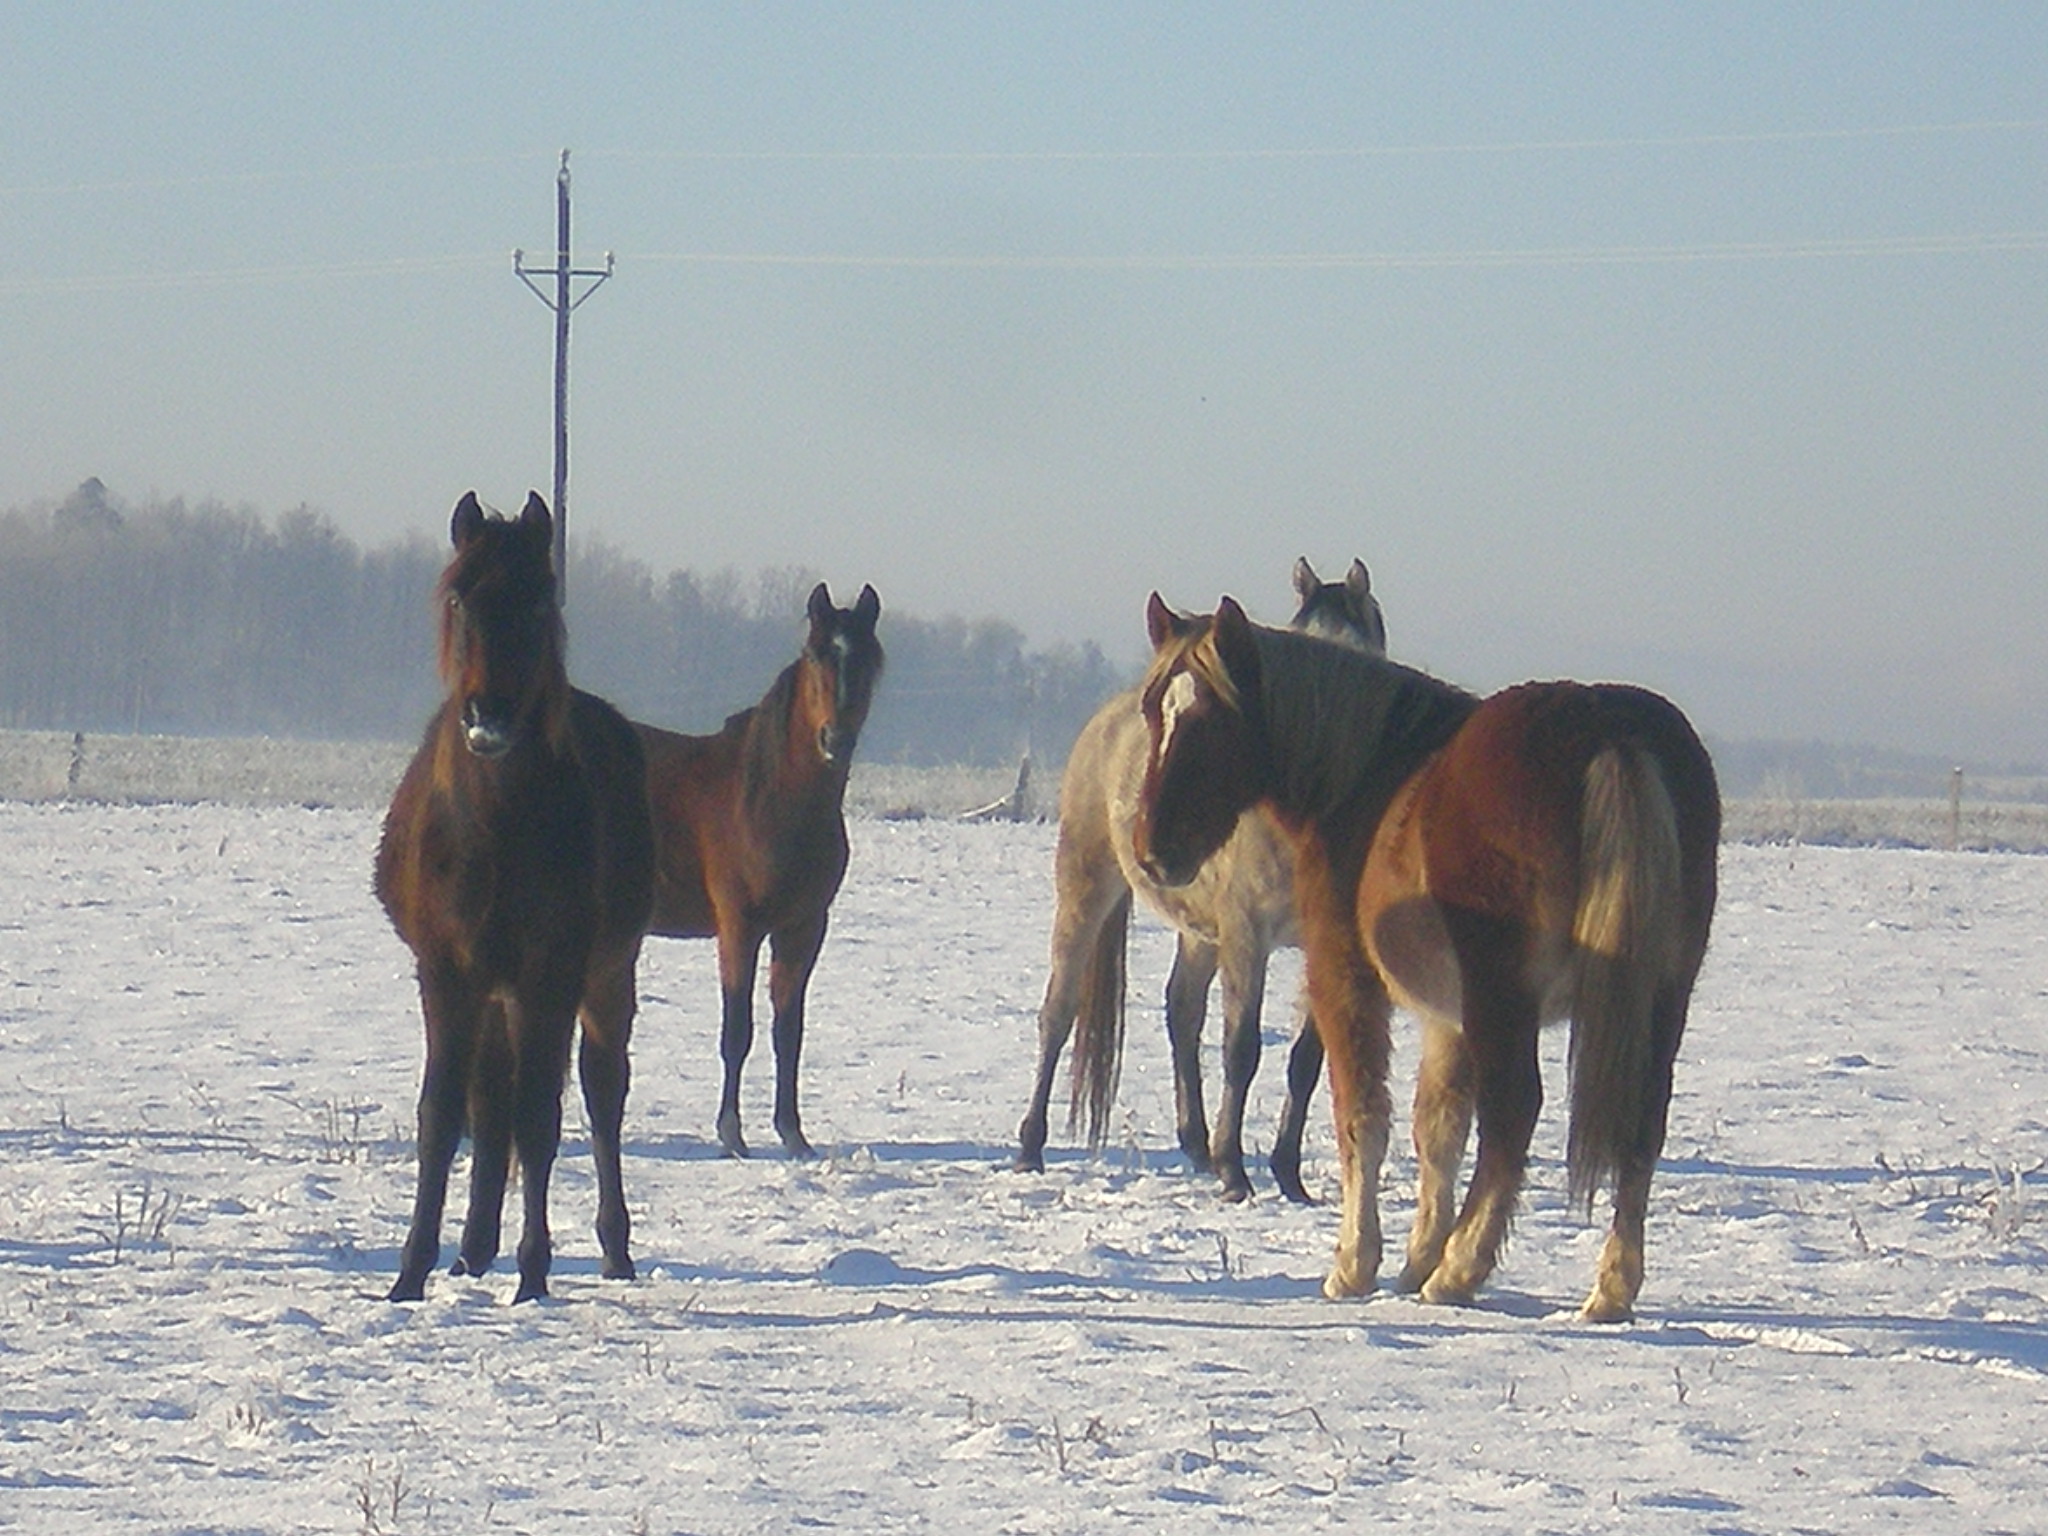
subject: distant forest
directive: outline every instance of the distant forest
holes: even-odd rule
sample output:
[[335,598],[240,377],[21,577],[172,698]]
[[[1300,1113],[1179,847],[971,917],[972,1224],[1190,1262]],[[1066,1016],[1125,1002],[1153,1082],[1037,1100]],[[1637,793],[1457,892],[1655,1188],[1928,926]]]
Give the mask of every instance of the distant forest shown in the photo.
[[[411,740],[437,699],[430,595],[446,550],[424,534],[387,547],[360,549],[323,514],[303,508],[269,518],[250,510],[172,500],[127,506],[90,478],[61,503],[0,511],[0,725],[68,731]],[[818,577],[797,567],[744,576],[683,570],[664,574],[601,544],[579,543],[572,552],[568,617],[572,678],[639,718],[697,733],[715,730],[728,714],[754,703],[803,642],[805,599]],[[997,619],[920,618],[894,608],[885,589],[880,629],[888,664],[861,750],[873,762],[999,765],[1031,753],[1057,762],[1100,700],[1131,681],[1092,644],[1028,651],[1019,630]]]

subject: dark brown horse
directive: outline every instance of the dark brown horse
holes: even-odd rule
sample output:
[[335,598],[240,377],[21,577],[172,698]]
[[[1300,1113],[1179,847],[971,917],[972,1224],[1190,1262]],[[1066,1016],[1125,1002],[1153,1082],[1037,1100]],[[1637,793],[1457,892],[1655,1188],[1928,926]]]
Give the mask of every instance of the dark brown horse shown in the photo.
[[759,704],[731,716],[718,734],[694,737],[638,724],[648,763],[648,788],[657,845],[657,871],[649,934],[681,938],[716,937],[723,1002],[721,1045],[725,1082],[716,1126],[722,1146],[732,1156],[746,1156],[739,1106],[741,1072],[754,1037],[753,998],[761,943],[771,944],[769,984],[776,1069],[774,1127],[791,1156],[811,1156],[798,1109],[797,1073],[805,1024],[806,990],[825,937],[828,913],[849,860],[842,805],[853,753],[885,660],[875,633],[880,603],[871,585],[863,588],[852,610],[835,607],[821,582],[808,600],[809,633],[800,656],[779,675]]
[[[1251,804],[1269,805],[1296,840],[1296,886],[1313,1011],[1328,1051],[1343,1187],[1340,1235],[1326,1295],[1353,1296],[1372,1290],[1382,1254],[1376,1191],[1388,1137],[1389,1014],[1396,1001],[1425,1021],[1414,1125],[1421,1184],[1400,1287],[1434,1301],[1465,1302],[1491,1274],[1517,1200],[1542,1095],[1536,1033],[1549,1020],[1572,1019],[1569,1178],[1574,1199],[1588,1206],[1601,1184],[1614,1181],[1614,1219],[1582,1315],[1596,1321],[1628,1317],[1641,1286],[1647,1195],[1664,1136],[1675,1059],[1714,908],[1720,807],[1712,764],[1692,728],[1670,702],[1635,687],[1529,683],[1483,699],[1384,660],[1253,625],[1227,597],[1213,617],[1177,617],[1154,594],[1147,616],[1156,654],[1142,691],[1151,744],[1135,834],[1140,857],[1161,881],[1189,880]],[[1475,1115],[1480,1147],[1462,1212],[1454,1213],[1457,1176]]]
[[426,1031],[426,1057],[418,1108],[418,1190],[392,1300],[418,1300],[437,1257],[449,1169],[466,1126],[472,1140],[471,1194],[455,1274],[483,1274],[496,1258],[510,1157],[516,1149],[523,1181],[524,1227],[518,1250],[518,1301],[545,1295],[552,1251],[546,1198],[560,1134],[561,1097],[579,1014],[583,1025],[579,1067],[599,1181],[598,1231],[606,1277],[630,1279],[629,1220],[621,1185],[619,1142],[635,1004],[635,966],[651,897],[653,862],[642,751],[629,723],[609,705],[568,685],[551,560],[551,516],[536,494],[516,521],[485,515],[472,492],[457,503],[452,522],[454,554],[440,581],[440,670],[447,693],[393,797],[376,860],[375,892],[415,958]]
[[[1102,1146],[1119,1074],[1125,1026],[1126,945],[1134,895],[1175,927],[1176,950],[1164,997],[1173,1072],[1179,1145],[1196,1168],[1216,1171],[1229,1201],[1251,1196],[1242,1150],[1242,1113],[1261,1054],[1261,1020],[1268,958],[1276,947],[1297,945],[1291,850],[1269,814],[1253,811],[1193,881],[1168,889],[1150,878],[1136,861],[1131,833],[1148,744],[1136,689],[1109,699],[1084,726],[1069,754],[1061,785],[1051,963],[1038,1022],[1038,1069],[1019,1135],[1016,1168],[1042,1172],[1053,1082],[1070,1034],[1074,1040],[1070,1125],[1085,1118],[1088,1144]],[[1387,630],[1364,563],[1354,560],[1343,582],[1323,583],[1305,557],[1295,564],[1295,628],[1383,654]],[[1313,1022],[1305,1016],[1290,1054],[1283,1114],[1269,1160],[1276,1182],[1289,1199],[1307,1201],[1299,1167],[1307,1106],[1324,1061]],[[1200,1053],[1209,989],[1221,974],[1223,1090],[1213,1133],[1205,1112]]]

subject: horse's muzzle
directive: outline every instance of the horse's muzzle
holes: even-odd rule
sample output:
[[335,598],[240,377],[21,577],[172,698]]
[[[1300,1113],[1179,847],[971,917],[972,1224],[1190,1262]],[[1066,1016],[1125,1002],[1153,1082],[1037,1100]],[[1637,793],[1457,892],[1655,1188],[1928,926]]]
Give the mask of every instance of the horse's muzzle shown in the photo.
[[1148,877],[1161,887],[1175,888],[1189,884],[1200,871],[1201,862],[1163,858],[1156,849],[1149,849],[1138,858],[1138,863]]
[[836,764],[851,757],[857,742],[858,732],[845,730],[831,725],[820,727],[817,736],[817,747],[821,758],[828,764]]
[[499,758],[509,751],[515,739],[512,717],[486,700],[472,699],[465,703],[463,714],[464,740],[469,751],[478,757],[490,760]]

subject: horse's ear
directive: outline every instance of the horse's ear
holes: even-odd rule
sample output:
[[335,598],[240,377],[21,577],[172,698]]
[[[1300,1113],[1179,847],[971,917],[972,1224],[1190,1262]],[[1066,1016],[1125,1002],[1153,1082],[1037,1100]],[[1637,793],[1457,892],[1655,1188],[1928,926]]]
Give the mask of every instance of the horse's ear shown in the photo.
[[1220,599],[1214,618],[1212,635],[1217,654],[1229,676],[1241,686],[1258,674],[1258,653],[1250,619],[1235,599],[1225,596]]
[[871,584],[864,584],[854,606],[853,615],[861,627],[871,632],[874,628],[879,616],[880,606],[879,598]]
[[1147,631],[1150,642],[1156,651],[1179,632],[1178,617],[1166,604],[1160,594],[1155,589],[1149,596],[1146,612]]
[[1293,580],[1297,596],[1305,601],[1314,596],[1322,583],[1307,558],[1303,556],[1298,558],[1293,569]]
[[484,514],[475,492],[471,490],[465,493],[455,506],[451,522],[451,543],[459,550],[473,537],[483,524]]
[[537,491],[530,490],[519,520],[522,527],[538,530],[552,537],[552,519],[547,505]]
[[814,629],[828,625],[833,617],[834,611],[827,584],[821,580],[814,588],[809,596],[807,604],[807,616]]
[[1362,559],[1354,558],[1345,579],[1345,585],[1355,604],[1363,611],[1371,592],[1369,571]]

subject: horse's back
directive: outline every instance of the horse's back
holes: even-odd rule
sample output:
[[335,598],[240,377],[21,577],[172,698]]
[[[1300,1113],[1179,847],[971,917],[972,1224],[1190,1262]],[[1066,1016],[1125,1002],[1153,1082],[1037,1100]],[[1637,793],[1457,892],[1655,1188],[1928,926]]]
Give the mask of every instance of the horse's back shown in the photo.
[[1368,923],[1412,922],[1420,904],[1485,920],[1570,933],[1580,896],[1582,843],[1589,774],[1604,754],[1630,754],[1653,767],[1672,805],[1687,902],[1701,929],[1712,908],[1720,810],[1711,760],[1688,720],[1669,700],[1634,685],[1532,681],[1483,699],[1458,732],[1400,789],[1377,830],[1361,889]]
[[594,694],[572,689],[571,727],[593,813],[593,856],[596,893],[603,909],[599,937],[611,945],[643,933],[653,899],[656,850],[649,802],[647,758],[640,735],[618,709]]
[[708,937],[716,933],[716,917],[709,890],[705,855],[700,843],[713,819],[709,807],[720,791],[736,784],[736,766],[729,763],[721,773],[720,760],[734,758],[727,736],[695,736],[636,722],[633,726],[646,756],[647,792],[656,858],[653,902],[647,932],[664,937]]
[[754,746],[758,707],[733,714],[719,733],[702,737],[635,722],[633,726],[647,755],[647,778],[656,860],[654,904],[647,931],[660,937],[716,937],[722,922],[768,931],[828,906],[839,888],[850,856],[842,809],[844,780],[783,792],[772,784],[749,788],[747,755]]

